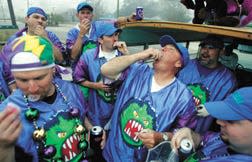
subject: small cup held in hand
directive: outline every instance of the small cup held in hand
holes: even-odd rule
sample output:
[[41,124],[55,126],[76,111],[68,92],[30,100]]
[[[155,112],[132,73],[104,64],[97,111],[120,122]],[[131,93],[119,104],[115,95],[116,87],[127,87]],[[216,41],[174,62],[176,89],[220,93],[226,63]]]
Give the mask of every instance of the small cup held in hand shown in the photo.
[[10,102],[10,103],[7,104],[7,108],[9,112],[8,111],[8,115],[9,115],[16,112],[20,112],[20,110],[19,106],[18,106],[15,104]]

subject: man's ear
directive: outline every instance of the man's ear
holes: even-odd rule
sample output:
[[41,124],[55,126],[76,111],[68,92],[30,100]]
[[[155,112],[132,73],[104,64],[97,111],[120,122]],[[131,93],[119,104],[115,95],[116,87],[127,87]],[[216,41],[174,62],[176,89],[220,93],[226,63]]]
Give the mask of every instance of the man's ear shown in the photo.
[[98,38],[98,43],[101,44],[103,43],[103,39],[102,38]]
[[56,71],[56,69],[57,68],[53,67],[52,68],[53,75],[55,75]]
[[26,24],[29,18],[27,15],[25,18],[25,22]]
[[226,54],[224,47],[223,49],[220,49],[219,54],[219,56],[227,55]]
[[76,13],[75,15],[78,19],[79,17],[79,13]]
[[181,58],[179,61],[178,59],[175,63],[175,67],[180,68],[182,67],[182,63],[183,65]]

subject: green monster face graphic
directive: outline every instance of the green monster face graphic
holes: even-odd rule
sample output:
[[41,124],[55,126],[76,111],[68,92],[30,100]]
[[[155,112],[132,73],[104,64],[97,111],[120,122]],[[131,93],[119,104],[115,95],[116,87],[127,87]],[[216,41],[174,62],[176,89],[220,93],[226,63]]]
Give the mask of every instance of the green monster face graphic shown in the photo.
[[192,92],[196,107],[197,106],[201,104],[203,104],[209,100],[209,92],[203,85],[199,83],[194,83],[196,84],[190,84],[187,86],[191,91]]
[[4,94],[0,91],[0,103],[2,103],[5,99],[5,98]]
[[[117,89],[115,89],[111,87],[111,91],[109,92],[107,92],[103,90],[96,90],[96,91],[100,98],[102,98],[105,102],[110,103],[114,103],[116,99]],[[101,74],[97,77],[96,82],[103,82],[102,79],[102,78]]]
[[53,159],[59,159],[62,161],[66,161],[77,162],[84,156],[84,152],[82,151],[81,150],[79,145],[84,138],[84,134],[79,134],[75,133],[75,131],[78,126],[81,122],[79,119],[66,117],[66,114],[64,111],[65,114],[58,114],[53,120],[46,123],[45,127],[46,132],[45,145],[48,146],[54,146],[56,150],[56,154],[48,160],[44,159],[47,161],[51,161]]
[[86,52],[88,49],[92,49],[97,47],[97,44],[93,41],[89,41],[85,44],[84,45],[82,49],[82,53]]
[[142,145],[142,141],[138,139],[137,134],[139,132],[144,129],[148,129],[155,130],[155,114],[148,103],[143,103],[142,101],[135,99],[130,99],[123,107],[120,117],[120,122],[121,130],[124,142],[130,146],[137,147],[141,146]]

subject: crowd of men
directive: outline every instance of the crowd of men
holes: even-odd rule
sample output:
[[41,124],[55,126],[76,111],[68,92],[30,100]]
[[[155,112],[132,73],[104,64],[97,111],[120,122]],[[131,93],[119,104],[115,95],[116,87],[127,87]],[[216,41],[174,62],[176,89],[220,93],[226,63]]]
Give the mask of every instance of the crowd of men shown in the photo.
[[[79,23],[67,32],[66,50],[57,36],[46,29],[47,14],[40,7],[30,7],[25,18],[26,27],[9,38],[0,55],[1,83],[0,126],[0,161],[6,162],[17,161],[83,161],[87,160],[104,161],[145,161],[148,150],[163,141],[170,141],[174,150],[179,150],[181,141],[185,138],[189,139],[193,146],[194,152],[187,160],[202,161],[252,161],[252,140],[250,136],[252,132],[252,87],[237,88],[236,80],[232,72],[220,63],[219,59],[225,48],[222,38],[214,35],[209,35],[199,43],[198,57],[190,60],[188,49],[168,35],[164,35],[159,39],[160,49],[150,48],[134,54],[129,53],[126,42],[119,41],[119,35],[123,31],[116,26],[123,21],[131,21],[133,17],[125,18],[120,18],[115,21],[92,21],[94,7],[85,2],[78,4],[76,13]],[[71,60],[73,80],[72,82],[62,80],[58,66],[64,61],[64,54],[69,54]],[[98,145],[103,153],[89,152],[89,143],[92,136],[89,132],[94,126],[99,126],[103,128]],[[145,60],[154,60],[152,68],[146,64]]]

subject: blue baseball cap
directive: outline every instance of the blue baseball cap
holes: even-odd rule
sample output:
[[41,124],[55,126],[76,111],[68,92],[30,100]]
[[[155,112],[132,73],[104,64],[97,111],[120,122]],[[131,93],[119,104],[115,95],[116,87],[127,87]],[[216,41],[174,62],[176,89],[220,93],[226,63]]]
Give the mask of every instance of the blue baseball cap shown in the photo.
[[205,103],[205,107],[209,114],[214,117],[221,120],[252,120],[252,87],[245,87],[237,90],[222,101],[218,101]]
[[27,12],[27,16],[29,16],[34,13],[36,13],[42,15],[47,19],[47,15],[44,11],[44,10],[38,7],[30,7]]
[[113,22],[104,22],[100,24],[99,25],[97,29],[97,34],[98,38],[101,38],[103,36],[110,36],[114,34],[116,32],[121,32],[122,30],[118,28],[116,28]]
[[85,8],[91,10],[89,11],[93,12],[93,7],[87,3],[86,2],[82,2],[78,4],[77,9],[77,13],[81,10]]
[[170,35],[164,35],[160,38],[159,42],[161,46],[162,47],[163,47],[169,44],[174,45],[175,47],[179,52],[181,56],[182,60],[183,66],[186,66],[189,61],[189,56],[188,49],[182,45],[177,43]]

